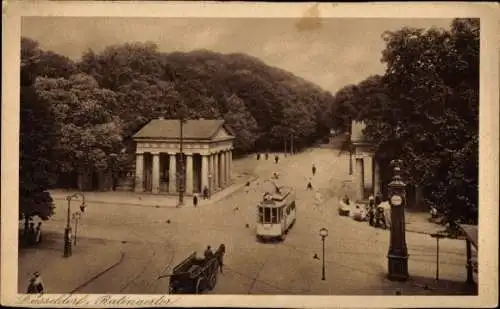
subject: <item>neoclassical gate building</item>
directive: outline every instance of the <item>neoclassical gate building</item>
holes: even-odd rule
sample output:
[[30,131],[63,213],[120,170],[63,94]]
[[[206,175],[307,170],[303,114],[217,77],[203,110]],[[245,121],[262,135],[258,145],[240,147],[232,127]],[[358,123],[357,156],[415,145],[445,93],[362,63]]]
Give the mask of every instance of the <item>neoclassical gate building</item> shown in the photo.
[[[354,147],[354,154],[353,158],[354,162],[353,166],[354,182],[356,186],[356,200],[362,200],[367,199],[370,194],[374,194],[385,191],[384,190],[381,180],[381,175],[383,171],[381,171],[379,162],[375,159],[374,154],[373,145],[367,142],[365,137],[363,131],[366,126],[364,122],[360,121],[353,121],[351,127],[351,142]],[[423,197],[422,187],[416,184],[407,183],[406,189],[408,205],[407,206],[418,209],[426,209]],[[392,179],[392,174],[390,176]]]
[[181,168],[180,163],[184,162],[185,194],[201,193],[205,187],[212,193],[224,188],[231,184],[232,149],[234,137],[230,130],[225,126],[223,120],[209,120],[205,119],[187,120],[183,123],[183,148],[184,160],[181,160],[180,141],[180,120],[166,120],[161,118],[150,121],[133,136],[136,145],[135,192],[146,192],[176,194],[179,190],[179,179]]
[[352,121],[351,126],[351,133],[350,131],[351,142],[354,148],[352,160],[353,158],[354,162],[353,167],[354,181],[356,188],[356,200],[364,200],[371,194],[375,194],[381,190],[380,181],[380,172],[378,162],[374,159],[372,145],[366,141],[364,136],[363,131],[366,126],[364,122]]

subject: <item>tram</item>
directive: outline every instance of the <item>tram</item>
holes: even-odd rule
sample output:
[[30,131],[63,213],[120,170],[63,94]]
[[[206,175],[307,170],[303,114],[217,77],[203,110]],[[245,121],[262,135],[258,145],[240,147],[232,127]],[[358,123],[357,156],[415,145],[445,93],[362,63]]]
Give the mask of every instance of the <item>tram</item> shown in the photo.
[[276,186],[276,191],[272,193],[268,192],[264,193],[262,200],[258,205],[258,213],[256,229],[257,240],[262,241],[266,239],[276,239],[284,240],[289,230],[294,224],[296,220],[296,202],[295,191],[289,187],[280,187]]

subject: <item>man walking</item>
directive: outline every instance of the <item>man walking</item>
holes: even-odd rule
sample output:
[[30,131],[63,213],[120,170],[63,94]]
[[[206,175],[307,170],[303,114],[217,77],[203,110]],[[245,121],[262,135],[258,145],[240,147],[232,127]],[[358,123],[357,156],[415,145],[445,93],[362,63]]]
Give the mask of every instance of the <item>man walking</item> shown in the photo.
[[195,193],[193,196],[193,203],[194,207],[197,207],[198,201],[198,195]]

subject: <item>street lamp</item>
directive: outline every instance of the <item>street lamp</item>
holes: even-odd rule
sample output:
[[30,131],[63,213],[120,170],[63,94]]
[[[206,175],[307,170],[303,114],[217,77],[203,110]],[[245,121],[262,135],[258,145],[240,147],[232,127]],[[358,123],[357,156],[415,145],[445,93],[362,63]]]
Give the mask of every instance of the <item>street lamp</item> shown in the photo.
[[328,230],[325,228],[321,228],[319,232],[320,235],[322,240],[322,280],[323,280],[327,279],[325,277],[325,239],[328,235]]
[[211,198],[212,192],[212,173],[209,173],[208,178],[208,188],[209,198]]
[[444,233],[440,232],[436,233],[434,233],[430,235],[432,237],[436,239],[436,279],[435,279],[437,283],[439,280],[439,240],[442,238],[446,238],[446,236]]
[[82,198],[82,204],[81,202],[80,208],[81,212],[84,212],[86,207],[85,198],[85,196],[81,193],[78,192],[66,197],[68,203],[67,210],[67,222],[64,235],[64,257],[70,257],[72,254],[71,233],[71,229],[70,220],[71,212],[70,208],[71,206],[71,201],[80,197]]
[[76,247],[77,241],[77,231],[78,223],[81,219],[81,216],[82,212],[76,212],[72,214],[72,218],[75,224],[75,230],[74,239],[74,243],[73,243]]
[[388,277],[390,280],[405,281],[409,278],[408,269],[408,252],[405,237],[405,216],[404,209],[406,202],[406,195],[405,188],[406,184],[401,180],[401,170],[402,160],[392,160],[391,165],[394,169],[392,181],[389,184],[389,200],[391,208],[391,218],[390,245],[388,255]]

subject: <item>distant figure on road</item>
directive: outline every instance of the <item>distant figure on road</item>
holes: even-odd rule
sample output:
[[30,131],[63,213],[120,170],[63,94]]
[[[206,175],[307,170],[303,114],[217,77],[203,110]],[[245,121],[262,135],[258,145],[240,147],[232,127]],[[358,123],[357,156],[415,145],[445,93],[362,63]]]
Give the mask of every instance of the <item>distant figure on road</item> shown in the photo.
[[279,156],[277,154],[275,157],[275,164],[278,164],[279,160]]
[[211,249],[211,246],[207,246],[207,248],[204,253],[204,256],[206,260],[208,260],[214,256],[214,254]]
[[348,196],[346,195],[345,194],[342,200],[344,204],[348,205],[350,204],[350,200]]
[[309,190],[313,190],[313,188],[311,180],[309,180],[307,184],[307,189]]
[[198,196],[199,195],[195,194],[193,196],[193,203],[194,207],[197,207],[198,201]]
[[256,159],[259,160],[260,160],[260,155],[261,157],[260,153],[258,153]]
[[312,171],[313,177],[316,173],[316,167],[314,163],[312,165]]
[[269,156],[269,155],[267,152],[265,155],[265,159],[268,160]]
[[279,173],[278,172],[274,172],[273,175],[275,179],[279,179]]
[[205,186],[203,190],[203,199],[208,199],[209,197],[209,189]]
[[35,244],[37,244],[41,243],[41,226],[42,222],[38,222],[37,226],[35,230]]
[[30,280],[27,291],[28,294],[39,294],[37,293],[43,294],[44,290],[44,287],[42,279],[39,273],[40,272],[35,272],[31,278],[30,279]]

